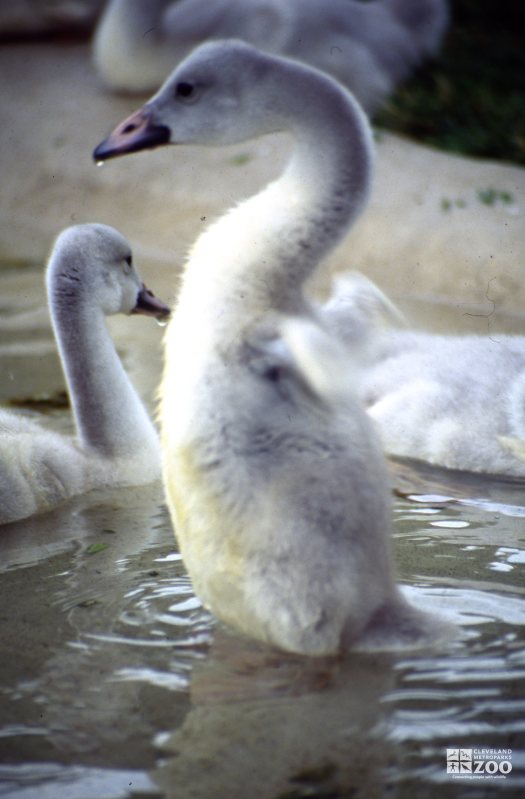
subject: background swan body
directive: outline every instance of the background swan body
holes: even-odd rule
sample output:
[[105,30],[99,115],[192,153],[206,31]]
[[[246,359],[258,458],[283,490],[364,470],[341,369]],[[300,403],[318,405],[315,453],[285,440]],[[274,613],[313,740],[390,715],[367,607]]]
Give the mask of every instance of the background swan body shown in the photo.
[[115,229],[102,225],[90,224],[71,227],[62,232],[56,240],[47,266],[46,281],[51,319],[73,409],[77,435],[71,438],[46,429],[21,415],[4,410],[0,411],[0,523],[17,520],[52,507],[69,497],[99,486],[146,484],[160,478],[160,452],[157,432],[123,368],[104,321],[106,315],[118,313],[143,313],[163,318],[170,310],[145,288],[133,266],[129,244]]
[[367,363],[362,370],[361,397],[378,428],[386,451],[395,455],[420,459],[441,466],[468,471],[510,475],[525,477],[525,337],[505,335],[485,336],[449,336],[397,329],[380,330],[377,325],[377,314],[388,311],[384,296],[371,282],[349,277],[338,285],[335,296],[320,311],[334,333],[351,345],[360,340],[369,342]]
[[105,83],[113,90],[147,92],[156,89],[175,66],[196,46],[208,40],[237,38],[270,52],[296,58],[330,73],[350,88],[367,112],[373,112],[393,90],[424,59],[437,51],[448,21],[447,0],[375,0],[366,3],[353,0],[176,0],[110,0],[98,26],[94,41],[94,58],[96,66]]
[[[304,281],[356,218],[367,198],[373,157],[370,127],[353,97],[328,76],[294,61],[271,56],[239,42],[204,44],[178,68],[155,97],[116,129],[94,152],[97,160],[164,143],[226,144],[276,130],[289,130],[295,138],[294,155],[280,178],[212,224],[195,242],[186,264],[178,304],[167,331],[160,411],[164,485],[177,537],[196,592],[217,616],[245,633],[288,650],[313,655],[330,654],[360,642],[378,646],[422,641],[422,619],[400,599],[394,584],[389,539],[390,492],[382,453],[369,420],[346,380],[341,388],[342,361],[328,334],[315,327],[315,312],[303,296]],[[300,328],[282,328],[285,319],[302,317]]]
[[378,345],[378,320],[383,319],[392,325],[405,325],[404,317],[398,309],[378,287],[362,274],[357,272],[350,272],[336,277],[333,281],[331,295],[325,303],[316,309],[322,317],[323,323],[338,340],[350,349],[353,360],[358,360],[364,368],[375,359]]

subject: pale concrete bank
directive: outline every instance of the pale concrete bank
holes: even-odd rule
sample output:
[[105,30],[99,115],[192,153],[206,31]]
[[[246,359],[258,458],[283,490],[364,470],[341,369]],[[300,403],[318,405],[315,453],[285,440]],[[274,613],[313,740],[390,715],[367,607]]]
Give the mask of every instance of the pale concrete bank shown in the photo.
[[[156,289],[175,297],[175,274],[182,263],[186,249],[205,224],[234,201],[248,195],[277,174],[285,158],[289,142],[281,135],[233,148],[214,150],[194,147],[168,148],[121,158],[97,170],[90,155],[94,147],[115,124],[142,102],[136,99],[111,96],[102,89],[92,66],[87,44],[30,43],[21,45],[4,45],[0,51],[1,97],[0,151],[1,163],[0,223],[0,262],[43,260],[55,235],[66,225],[94,220],[117,226],[132,242]],[[378,136],[376,180],[370,204],[361,219],[316,278],[317,287],[325,288],[330,271],[354,268],[363,271],[393,297],[420,296],[442,299],[461,309],[457,319],[465,319],[465,307],[491,313],[495,302],[496,313],[523,313],[525,306],[525,169],[449,156],[386,133]],[[495,189],[484,204],[477,192]]]

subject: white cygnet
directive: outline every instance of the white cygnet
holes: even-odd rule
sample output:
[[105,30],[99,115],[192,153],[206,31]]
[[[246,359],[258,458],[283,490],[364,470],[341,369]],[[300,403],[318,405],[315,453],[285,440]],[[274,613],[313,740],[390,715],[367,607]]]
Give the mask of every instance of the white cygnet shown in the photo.
[[86,224],[68,228],[60,234],[55,243],[48,264],[46,278],[50,314],[74,415],[76,434],[73,438],[47,429],[20,414],[5,410],[0,410],[0,523],[17,520],[51,508],[70,497],[100,486],[117,486],[145,484],[160,478],[160,450],[157,432],[122,366],[105,323],[105,315],[141,313],[161,318],[169,315],[169,309],[144,286],[134,268],[129,244],[117,231],[104,225]]
[[429,642],[438,628],[401,599],[394,582],[389,534],[390,494],[384,459],[371,424],[344,374],[349,360],[315,321],[316,313],[303,294],[304,282],[349,228],[365,204],[369,189],[373,157],[371,129],[355,99],[333,79],[300,63],[266,54],[238,41],[203,45],[175,71],[156,96],[123,123],[94,151],[98,160],[162,144],[226,145],[283,129],[290,132],[296,143],[291,159],[280,178],[215,222],[196,241],[186,263],[177,307],[167,330],[160,410],[164,484],[176,535],[196,592],[217,616],[243,632],[287,650],[313,655],[335,654],[352,646],[387,647]]
[[361,278],[348,277],[339,283],[333,296],[321,310],[325,322],[334,333],[354,350],[355,342],[367,342],[367,361],[363,369],[360,395],[379,431],[386,451],[393,455],[417,459],[448,468],[472,472],[525,477],[525,337],[516,335],[440,335],[405,329],[387,329],[377,326],[378,313],[393,317],[392,305],[374,284]]

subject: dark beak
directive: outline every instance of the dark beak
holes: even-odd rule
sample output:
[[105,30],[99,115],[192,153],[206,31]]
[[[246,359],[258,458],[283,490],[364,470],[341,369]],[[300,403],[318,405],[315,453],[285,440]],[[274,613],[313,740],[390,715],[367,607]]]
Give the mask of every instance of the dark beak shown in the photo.
[[170,139],[170,130],[167,126],[155,124],[152,119],[152,112],[148,107],[143,107],[129,116],[116,127],[108,137],[97,146],[93,153],[93,158],[97,163],[121,155],[168,144]]
[[134,314],[141,314],[154,317],[159,320],[165,319],[170,316],[171,311],[169,307],[159,299],[142,283],[142,287],[137,296],[136,304],[131,313]]

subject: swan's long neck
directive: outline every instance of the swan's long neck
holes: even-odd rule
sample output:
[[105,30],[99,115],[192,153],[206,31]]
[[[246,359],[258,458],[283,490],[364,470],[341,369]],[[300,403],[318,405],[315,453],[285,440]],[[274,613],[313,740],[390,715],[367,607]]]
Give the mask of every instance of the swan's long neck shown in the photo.
[[157,444],[157,434],[121,363],[110,335],[101,309],[89,303],[89,298],[72,296],[63,285],[63,278],[49,285],[49,297],[52,321],[74,415],[77,433],[82,446],[90,448],[107,457],[124,457],[138,453],[146,456]]
[[294,150],[290,161],[282,176],[262,191],[236,207],[209,228],[197,241],[190,255],[180,295],[179,308],[181,314],[185,307],[193,314],[202,311],[202,323],[220,325],[224,320],[223,333],[231,337],[269,310],[293,312],[303,305],[303,285],[323,258],[342,238],[362,209],[368,197],[372,165],[372,148],[370,128],[364,115],[351,96],[333,81],[319,74],[317,81],[305,83],[299,65],[292,65],[285,81],[271,95],[276,106],[267,110],[277,119],[276,128],[289,130],[294,139]]

